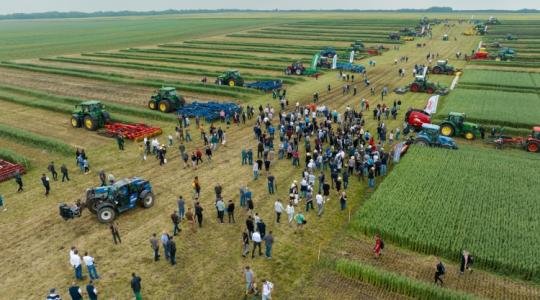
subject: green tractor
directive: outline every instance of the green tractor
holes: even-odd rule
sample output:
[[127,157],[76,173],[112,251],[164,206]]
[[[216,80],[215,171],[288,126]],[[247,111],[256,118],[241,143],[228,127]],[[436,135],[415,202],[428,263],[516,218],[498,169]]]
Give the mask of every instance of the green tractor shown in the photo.
[[237,70],[229,70],[219,76],[216,80],[216,84],[223,85],[228,85],[232,87],[236,86],[240,86],[240,87],[244,85],[244,80],[240,74]]
[[461,71],[448,64],[448,60],[438,60],[436,66],[435,66],[429,69],[432,74],[439,74],[454,75],[455,73]]
[[351,43],[351,48],[349,48],[349,51],[362,52],[366,51],[366,49],[364,43],[363,44],[362,40],[357,40],[353,42],[355,43]]
[[184,98],[176,93],[176,89],[173,87],[164,87],[157,90],[155,94],[151,96],[151,98],[148,103],[148,107],[153,110],[158,110],[162,112],[167,113],[174,111],[184,106],[186,102]]
[[94,131],[98,129],[103,128],[105,124],[110,122],[110,116],[108,112],[104,110],[104,105],[99,101],[85,101],[75,106],[75,109],[72,113],[71,119],[71,123],[72,127],[76,128],[83,127],[90,131]]
[[497,59],[505,61],[509,61],[513,59],[514,59],[515,55],[515,50],[514,50],[510,48],[500,48],[495,59]]
[[455,136],[462,136],[468,140],[473,140],[477,137],[481,136],[480,130],[480,126],[475,123],[465,122],[465,113],[450,112],[447,117],[440,125],[440,130],[441,134],[448,137]]
[[432,94],[438,90],[438,86],[434,83],[427,80],[428,79],[424,76],[416,76],[414,82],[410,84],[409,89],[412,92],[424,92],[430,94]]

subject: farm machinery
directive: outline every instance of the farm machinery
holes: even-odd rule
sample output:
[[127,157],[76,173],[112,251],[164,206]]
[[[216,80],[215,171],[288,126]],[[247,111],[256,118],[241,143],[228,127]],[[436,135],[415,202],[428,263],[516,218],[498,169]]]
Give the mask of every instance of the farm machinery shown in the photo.
[[430,114],[424,111],[425,110],[415,109],[409,109],[405,115],[405,121],[407,125],[405,129],[404,128],[404,133],[407,134],[411,130],[413,130],[417,132],[422,130],[422,126],[425,124],[429,124],[431,123],[431,119]]
[[100,128],[103,128],[105,124],[110,123],[111,119],[109,113],[104,109],[104,105],[99,101],[85,101],[75,106],[75,110],[72,112],[71,123],[72,127],[78,128],[79,127],[83,127],[90,131],[94,131]]
[[493,141],[498,149],[502,149],[503,147],[511,145],[512,146],[516,146],[524,149],[529,152],[537,153],[540,152],[540,126],[534,126],[531,133],[527,138],[520,137],[502,136],[496,137]]
[[498,19],[492,16],[491,16],[487,19],[489,20],[485,23],[488,25],[500,25],[501,23]]
[[413,142],[416,145],[423,146],[438,147],[450,149],[458,149],[457,143],[453,139],[449,137],[444,136],[440,134],[440,128],[438,125],[430,124],[423,124],[422,129],[416,136]]
[[236,113],[241,113],[241,108],[237,104],[233,103],[203,102],[205,103],[193,102],[189,104],[184,106],[177,111],[178,116],[189,117],[199,117],[203,118],[209,122],[220,118],[220,114],[223,110],[226,116],[232,116]]
[[364,44],[361,40],[356,40],[355,42],[351,43],[351,48],[349,49],[350,51],[361,52],[365,52],[366,50],[366,48]]
[[155,199],[152,191],[152,187],[149,181],[135,177],[133,178],[127,178],[116,182],[111,185],[88,189],[86,192],[86,198],[84,202],[78,201],[76,204],[70,205],[64,203],[60,204],[59,209],[60,216],[65,220],[76,218],[81,216],[82,211],[85,207],[92,213],[97,215],[98,221],[102,223],[111,223],[117,216],[117,215],[135,208],[138,205],[148,209],[154,205]]
[[436,93],[441,95],[445,95],[449,92],[448,88],[442,87],[435,83],[428,81],[427,76],[427,72],[428,68],[424,66],[422,73],[416,76],[414,81],[409,85],[404,88],[397,88],[393,91],[399,94],[403,94],[408,91],[415,92],[422,92],[430,94]]
[[365,69],[366,68],[362,65],[354,64],[347,62],[337,62],[336,65],[336,69],[341,70],[354,72],[352,73],[362,73]]
[[258,81],[249,83],[245,83],[244,80],[239,71],[235,70],[229,70],[220,75],[216,80],[215,83],[219,85],[227,85],[231,87],[242,87],[258,89],[265,91],[269,91],[282,88],[282,80],[276,80]]
[[471,56],[465,56],[466,61],[477,60],[500,60],[507,61],[511,60],[515,57],[516,53],[514,49],[505,47],[501,47],[500,43],[494,46],[499,46],[496,53],[493,52],[491,53],[487,51],[482,42],[480,42],[478,48],[473,52]]
[[436,64],[436,66],[432,67],[429,68],[429,72],[433,74],[438,74],[453,75],[457,72],[461,72],[461,70],[456,68],[451,65],[448,64],[448,60],[438,60]]
[[481,128],[478,124],[469,122],[465,122],[465,114],[456,112],[450,112],[445,120],[442,121],[440,125],[440,130],[441,134],[448,137],[455,136],[462,136],[468,140],[473,140],[476,138],[481,136]]
[[443,41],[449,41],[449,37],[448,34],[444,34],[442,38]]
[[331,59],[336,55],[337,55],[337,53],[335,49],[330,47],[327,47],[319,52],[320,57],[323,58],[323,57]]
[[87,101],[76,105],[71,117],[71,125],[75,128],[83,127],[90,131],[96,131],[99,129],[105,129],[99,132],[101,134],[112,137],[119,136],[138,141],[146,137],[150,137],[162,134],[161,128],[151,127],[142,123],[128,124],[126,123],[112,122],[109,113],[105,110],[105,106],[99,101]]
[[296,74],[297,75],[303,75],[312,76],[318,73],[316,69],[316,64],[315,67],[308,68],[304,67],[303,63],[301,62],[296,62],[288,66],[285,70],[285,74],[288,75]]
[[24,174],[26,170],[24,166],[19,164],[13,163],[9,161],[1,159],[0,160],[0,182],[4,181],[16,176],[17,172],[19,174]]
[[390,33],[388,37],[389,40],[395,41],[399,41],[401,39],[401,35],[399,33],[395,32],[396,33]]
[[176,110],[185,105],[186,101],[182,96],[177,94],[175,87],[162,87],[152,95],[148,103],[148,107],[153,110],[158,110],[161,112],[168,113]]

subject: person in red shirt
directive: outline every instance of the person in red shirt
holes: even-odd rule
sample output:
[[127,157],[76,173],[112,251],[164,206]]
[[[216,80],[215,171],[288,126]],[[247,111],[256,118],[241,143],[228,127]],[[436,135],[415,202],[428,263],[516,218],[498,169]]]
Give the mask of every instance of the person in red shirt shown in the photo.
[[375,245],[374,250],[375,254],[375,258],[379,258],[382,250],[384,246],[383,247],[383,243],[379,235],[375,235]]

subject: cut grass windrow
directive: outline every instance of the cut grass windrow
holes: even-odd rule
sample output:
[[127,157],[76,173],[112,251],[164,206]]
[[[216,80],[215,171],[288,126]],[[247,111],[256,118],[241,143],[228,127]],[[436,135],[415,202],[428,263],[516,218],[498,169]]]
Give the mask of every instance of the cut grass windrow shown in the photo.
[[275,33],[290,35],[304,34],[305,35],[324,37],[346,37],[354,39],[362,39],[364,38],[371,39],[375,38],[380,39],[385,39],[389,36],[385,34],[373,33],[348,33],[340,31],[328,32],[323,32],[315,30],[280,30],[278,31],[274,30],[258,29],[260,30],[246,31],[246,33],[253,34],[277,34]]
[[[317,41],[352,42],[356,39],[352,37],[348,38],[316,37],[311,37],[295,35],[284,35],[262,34],[230,34],[226,37],[243,38],[252,38],[269,39],[292,40],[306,40]],[[401,44],[404,42],[398,41],[393,41],[385,39],[362,39],[363,42],[368,43],[376,43],[397,44]]]
[[[158,66],[154,64],[135,63],[131,63],[108,60],[102,60],[83,58],[75,58],[59,57],[57,58],[41,58],[40,60],[46,61],[59,62],[73,63],[77,64],[94,65],[116,67],[137,70],[153,71],[180,74],[216,77],[223,73],[226,70],[220,71],[213,71],[200,69],[166,66]],[[259,81],[281,79],[283,83],[292,84],[305,80],[301,77],[279,78],[268,76],[264,76],[247,73],[242,73],[243,79]]]
[[[291,49],[273,48],[258,48],[238,47],[230,46],[232,47],[212,46],[210,49],[214,50],[231,51],[249,52],[266,53],[290,54],[303,55],[314,55],[316,51],[306,50]],[[206,46],[188,44],[162,44],[158,47],[171,48],[176,48],[183,49],[181,48],[190,49],[198,49],[207,50],[210,48]]]
[[[309,45],[288,45],[268,43],[246,42],[222,41],[211,41],[193,40],[191,41],[184,41],[183,44],[193,44],[216,45],[232,46],[253,47],[275,48],[290,49],[304,49],[318,51],[323,49],[323,46]],[[333,48],[338,51],[341,50],[346,51],[351,47],[333,47]]]
[[[164,121],[177,121],[177,118],[173,115],[150,110],[146,108],[130,106],[124,104],[120,104],[108,101],[100,101],[106,106],[106,110],[114,114],[110,117],[119,121],[123,121],[121,117],[113,115],[116,113],[134,117],[139,117],[153,120]],[[79,98],[75,97],[59,96],[24,88],[19,88],[11,86],[0,85],[0,97],[4,98],[6,96],[2,97],[2,91],[12,94],[18,94],[40,99],[40,101],[46,102],[47,101],[56,103],[62,105],[66,105],[70,106],[69,114],[75,105],[90,99]],[[60,111],[64,113],[68,111]],[[53,110],[54,108],[49,109]]]
[[[169,81],[154,79],[136,79],[130,76],[113,73],[109,73],[75,69],[60,68],[31,64],[23,64],[8,62],[1,62],[0,66],[10,68],[38,72],[76,77],[121,83],[126,84],[159,88],[166,86],[170,86],[178,88],[180,92],[185,91],[238,98],[242,97],[240,93],[249,94],[263,94],[260,91],[246,88],[220,86],[211,84],[199,84],[183,83],[175,81]],[[225,90],[230,88],[230,91]]]
[[40,135],[24,130],[6,125],[0,124],[0,138],[5,138],[13,141],[19,144],[21,144],[36,148],[42,150],[44,150],[65,155],[73,155],[74,151],[74,148],[60,140]]
[[[160,49],[145,49],[129,48],[131,49],[120,50],[120,52],[144,53],[157,54],[169,55],[184,56],[193,56],[202,57],[219,58],[236,59],[240,59],[254,61],[262,61],[283,62],[290,63],[292,58],[282,57],[263,57],[254,55],[240,54],[225,53],[211,52],[187,51],[178,50]],[[311,58],[304,58],[303,61],[309,62]]]
[[309,32],[332,33],[337,33],[360,34],[360,35],[367,34],[375,34],[383,36],[387,36],[394,31],[388,30],[382,30],[360,29],[329,29],[322,27],[323,28],[309,27],[294,27],[281,26],[277,27],[266,27],[259,30],[278,32]]
[[0,159],[1,159],[14,163],[24,166],[26,170],[30,169],[31,168],[31,164],[28,158],[8,149],[4,148],[3,148],[1,149],[0,150]]
[[433,284],[415,279],[396,273],[386,271],[364,263],[342,259],[335,261],[324,260],[321,265],[337,272],[345,277],[357,280],[384,289],[388,291],[418,299],[426,300],[431,299],[454,300],[477,299],[475,296],[447,288],[443,288]]
[[279,65],[267,65],[247,63],[227,62],[218,61],[200,60],[189,58],[171,58],[159,56],[137,55],[133,55],[121,53],[88,53],[86,54],[81,54],[81,56],[95,57],[114,58],[130,60],[137,60],[152,61],[174,63],[183,63],[204,65],[215,66],[223,66],[239,68],[245,68],[261,70],[282,71],[284,70],[284,67]]

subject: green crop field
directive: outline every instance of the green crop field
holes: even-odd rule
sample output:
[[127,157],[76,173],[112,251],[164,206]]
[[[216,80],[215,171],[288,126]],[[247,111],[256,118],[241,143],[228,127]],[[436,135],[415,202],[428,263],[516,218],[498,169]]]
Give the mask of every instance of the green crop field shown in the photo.
[[540,204],[537,197],[540,193],[537,172],[540,167],[540,157],[534,154],[520,153],[510,153],[463,146],[458,151],[413,147],[367,202],[356,217],[355,224],[361,230],[370,234],[379,233],[388,240],[416,251],[441,255],[458,261],[461,249],[467,249],[476,256],[476,264],[496,271],[529,279],[540,280],[540,260],[535,247],[530,246],[540,244],[540,231],[538,227],[537,217],[540,212]]
[[540,73],[516,72],[509,72],[489,70],[471,70],[464,73],[459,82],[460,85],[475,85],[495,87],[500,89],[509,88],[540,89]]
[[528,128],[532,126],[540,124],[540,98],[538,94],[534,93],[528,93],[512,92],[497,90],[483,90],[475,87],[471,88],[459,88],[453,91],[444,101],[442,108],[436,116],[442,117],[446,116],[449,112],[465,112],[468,120],[477,122],[488,125],[496,125]]

